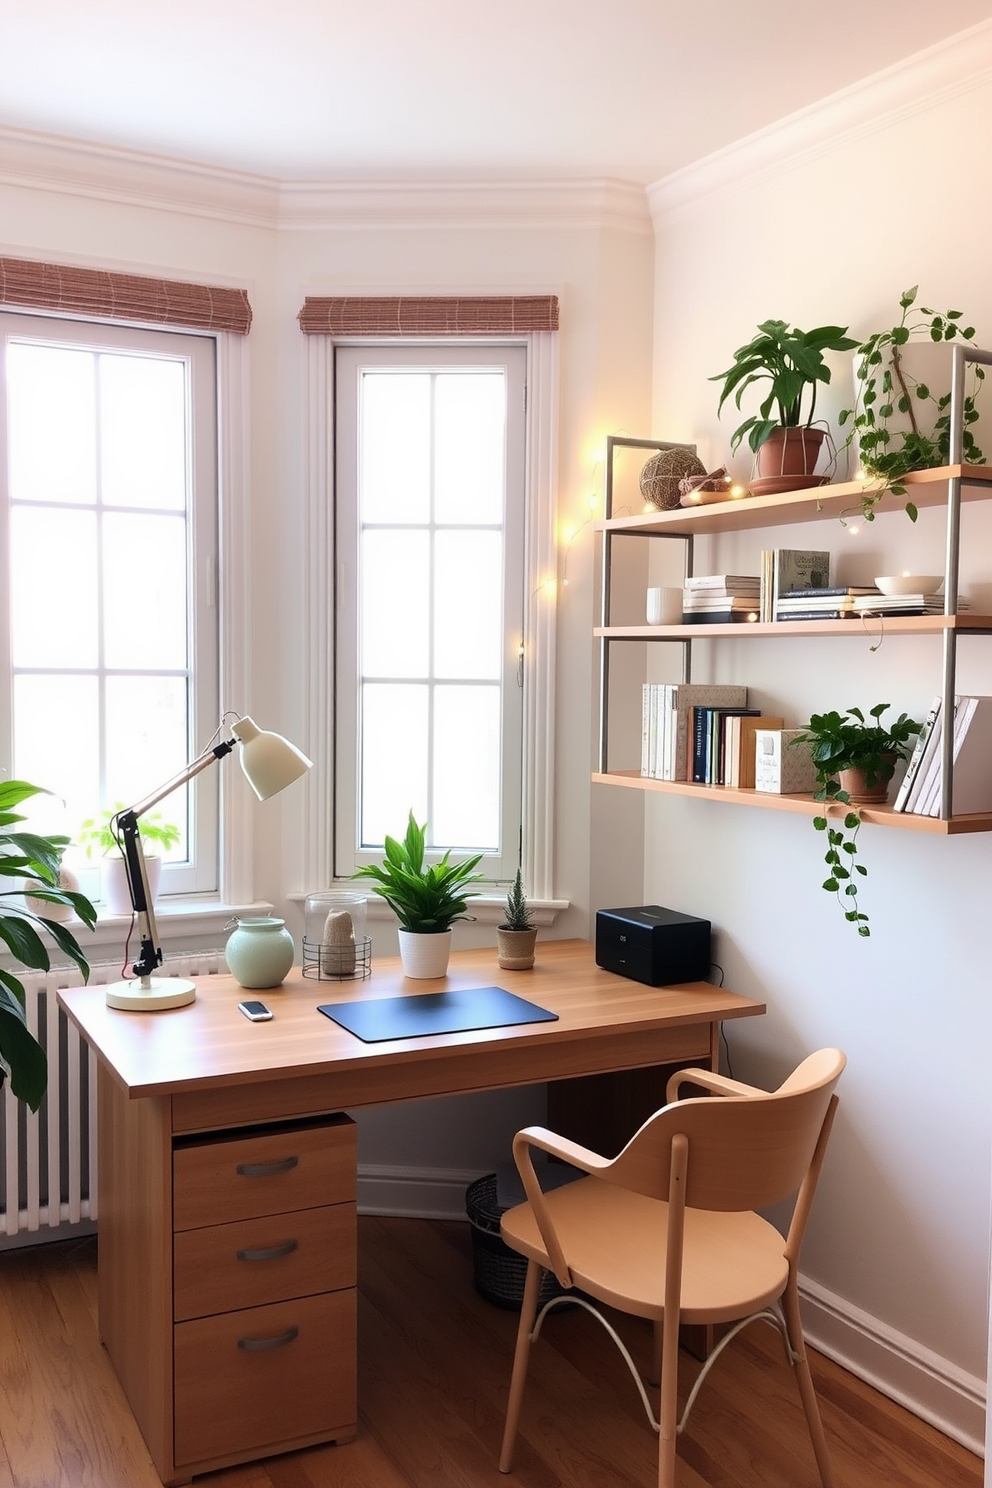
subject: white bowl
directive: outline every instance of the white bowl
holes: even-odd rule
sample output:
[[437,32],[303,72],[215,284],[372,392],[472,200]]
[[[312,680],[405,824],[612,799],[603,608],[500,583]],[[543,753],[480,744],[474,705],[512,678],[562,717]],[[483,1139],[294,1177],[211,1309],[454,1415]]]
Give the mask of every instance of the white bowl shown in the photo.
[[876,577],[873,582],[884,595],[927,594],[935,594],[943,586],[943,575],[926,575],[904,574],[890,576]]

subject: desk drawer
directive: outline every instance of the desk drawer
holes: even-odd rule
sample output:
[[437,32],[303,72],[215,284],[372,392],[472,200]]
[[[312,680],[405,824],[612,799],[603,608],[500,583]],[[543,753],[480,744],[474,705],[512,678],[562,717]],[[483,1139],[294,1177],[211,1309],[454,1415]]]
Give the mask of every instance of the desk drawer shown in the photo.
[[176,1146],[173,1156],[173,1203],[174,1229],[179,1231],[331,1204],[354,1202],[356,1189],[356,1144],[354,1123],[342,1115],[333,1121],[247,1135],[243,1133]]
[[357,1415],[356,1388],[356,1294],[353,1288],[320,1296],[180,1323],[175,1327],[175,1463],[177,1468],[227,1457],[247,1460],[253,1451],[291,1446],[295,1440],[352,1432]]
[[178,1321],[335,1290],[356,1285],[356,1210],[353,1203],[298,1211],[176,1233],[174,1241],[174,1312]]

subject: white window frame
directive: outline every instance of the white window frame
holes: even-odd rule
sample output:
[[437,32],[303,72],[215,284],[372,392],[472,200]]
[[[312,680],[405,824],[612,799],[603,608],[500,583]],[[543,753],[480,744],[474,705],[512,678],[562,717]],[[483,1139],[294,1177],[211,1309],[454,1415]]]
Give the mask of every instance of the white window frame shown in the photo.
[[536,907],[558,905],[553,896],[554,742],[554,674],[556,627],[556,557],[554,523],[557,459],[558,377],[558,333],[534,332],[519,336],[419,338],[351,338],[312,334],[305,336],[306,442],[309,559],[306,572],[306,603],[309,620],[307,667],[307,736],[316,742],[316,768],[311,772],[304,857],[309,884],[326,885],[332,883],[335,809],[334,694],[335,581],[333,419],[335,346],[343,345],[458,345],[460,341],[522,344],[527,348],[526,465],[524,552],[522,807],[523,834],[521,864],[529,899]]
[[[55,338],[75,344],[130,349],[133,337],[161,336],[168,352],[170,337],[212,343],[215,415],[210,428],[213,474],[209,486],[214,503],[215,548],[207,557],[194,628],[207,623],[216,634],[209,700],[201,687],[196,706],[194,744],[206,743],[226,707],[249,712],[248,678],[250,511],[248,499],[248,337],[228,332],[203,332],[191,329],[25,309],[0,309],[4,322],[32,322],[65,323],[65,334],[55,330]],[[219,914],[218,925],[225,921],[232,906],[250,905],[253,874],[251,815],[246,793],[226,790],[222,764],[213,772],[209,788],[216,801],[210,812],[211,864],[208,884],[163,880],[162,902],[157,908],[165,943],[169,938],[169,928],[207,930],[206,916]],[[0,688],[0,740],[6,754],[12,741],[10,641],[6,606],[0,607],[0,653],[7,680]],[[7,564],[7,511],[5,506],[0,521],[0,562]],[[0,459],[6,460],[5,397],[0,440]],[[163,783],[149,780],[149,791]]]

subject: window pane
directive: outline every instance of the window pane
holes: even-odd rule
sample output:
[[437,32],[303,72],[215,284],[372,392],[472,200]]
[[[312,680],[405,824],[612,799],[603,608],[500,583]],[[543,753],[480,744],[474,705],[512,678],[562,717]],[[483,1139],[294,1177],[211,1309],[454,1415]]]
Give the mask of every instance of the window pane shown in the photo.
[[101,356],[99,365],[102,498],[105,504],[181,510],[186,506],[187,472],[186,393],[186,366],[181,360],[108,354]]
[[372,530],[362,535],[361,672],[363,676],[414,678],[427,676],[429,664],[429,538],[427,532]]
[[72,503],[95,501],[96,486],[94,360],[91,352],[12,342],[7,351],[10,493],[13,500]]
[[187,662],[186,524],[183,518],[107,512],[103,520],[105,665],[115,669],[185,669]]
[[435,676],[447,678],[500,679],[502,648],[502,540],[499,532],[438,531],[435,541],[435,633],[434,640]]
[[435,518],[438,522],[479,523],[501,523],[503,514],[505,422],[505,379],[502,373],[437,375],[435,401]]
[[93,676],[21,675],[14,678],[13,696],[14,722],[14,776],[49,788],[56,786],[59,796],[26,803],[34,827],[74,836],[81,821],[94,812],[100,800],[98,680]]
[[[55,515],[43,507],[16,507],[11,514],[11,604],[12,656],[14,667],[57,667],[61,669],[97,666],[98,660],[96,520],[92,512],[64,510]],[[46,595],[42,602],[35,577],[42,560]]]
[[498,687],[461,687],[439,686],[435,692],[434,721],[435,742],[433,766],[433,840],[437,846],[495,850],[499,844],[500,781],[500,696]]
[[362,520],[368,522],[426,521],[430,513],[430,375],[422,373],[364,373],[362,379],[362,401],[360,448],[360,499]]
[[[106,800],[110,805],[121,801],[126,805],[135,804],[183,768],[189,759],[186,679],[134,677],[108,677],[106,687]],[[183,835],[182,848],[169,856],[185,856],[187,809],[185,788],[166,798],[157,809],[165,820],[178,826]]]
[[360,842],[364,846],[381,846],[387,833],[395,838],[404,836],[410,809],[421,823],[427,818],[427,762],[428,690],[426,686],[365,684],[362,689],[361,737],[362,741]]

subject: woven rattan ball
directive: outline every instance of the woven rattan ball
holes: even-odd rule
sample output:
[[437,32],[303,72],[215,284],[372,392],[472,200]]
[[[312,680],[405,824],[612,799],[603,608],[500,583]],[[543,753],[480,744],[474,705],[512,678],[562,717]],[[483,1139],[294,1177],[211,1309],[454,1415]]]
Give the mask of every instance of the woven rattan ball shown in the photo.
[[679,482],[683,477],[704,474],[706,468],[692,451],[683,447],[660,450],[648,460],[640,473],[640,492],[646,500],[661,510],[679,507],[681,499]]

